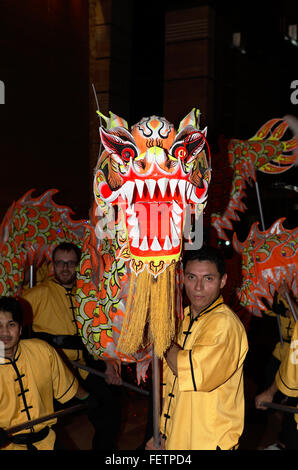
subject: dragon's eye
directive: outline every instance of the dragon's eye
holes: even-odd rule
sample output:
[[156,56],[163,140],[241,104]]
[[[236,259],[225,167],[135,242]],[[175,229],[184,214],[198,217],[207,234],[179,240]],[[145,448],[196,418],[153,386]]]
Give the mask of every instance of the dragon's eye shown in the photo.
[[133,149],[126,147],[122,150],[121,155],[122,159],[126,162],[127,162],[131,159],[130,158],[134,156],[134,152]]
[[186,148],[183,146],[179,146],[175,149],[174,154],[174,155],[178,160],[178,158],[183,159],[184,159],[187,153]]

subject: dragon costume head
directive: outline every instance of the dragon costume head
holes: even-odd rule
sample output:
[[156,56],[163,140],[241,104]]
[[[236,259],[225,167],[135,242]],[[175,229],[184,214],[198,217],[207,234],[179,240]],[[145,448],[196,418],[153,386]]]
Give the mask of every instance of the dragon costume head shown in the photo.
[[190,208],[197,217],[206,204],[208,186],[210,179],[210,153],[206,138],[206,128],[200,132],[198,126],[198,110],[193,109],[181,122],[177,133],[172,124],[162,117],[153,116],[142,119],[129,130],[126,122],[110,112],[110,119],[104,117],[107,127],[100,126],[100,135],[103,148],[98,160],[94,181],[94,190],[98,220],[96,226],[96,235],[100,244],[104,240],[122,240],[121,248],[116,257],[128,263],[131,274],[125,317],[118,345],[121,351],[130,353],[153,341],[156,353],[161,356],[169,345],[175,330],[175,301],[176,265],[181,253],[186,209]]

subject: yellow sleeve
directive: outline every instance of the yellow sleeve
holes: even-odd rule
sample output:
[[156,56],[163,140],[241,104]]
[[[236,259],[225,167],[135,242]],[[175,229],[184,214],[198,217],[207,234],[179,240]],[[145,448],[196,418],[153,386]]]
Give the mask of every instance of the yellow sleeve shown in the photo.
[[53,347],[52,347],[46,343],[50,350],[50,358],[52,373],[52,378],[54,398],[60,402],[64,403],[68,401],[74,397],[77,392],[79,384],[77,380],[71,371],[63,361]]
[[42,297],[42,291],[39,287],[35,286],[36,287],[25,289],[20,300],[22,301],[22,305],[24,316],[24,325],[32,324],[34,315],[39,309]]
[[298,396],[298,323],[297,321],[294,327],[292,338],[289,349],[287,354],[283,360],[276,375],[276,383],[279,390],[287,396],[296,397]]
[[38,303],[38,297],[39,297],[36,293],[40,290],[35,287],[31,288],[25,288],[23,292],[22,297],[26,299],[30,304],[34,303]]
[[275,317],[278,315],[272,310],[265,310],[263,313],[269,316]]
[[179,387],[180,391],[201,391],[208,392],[213,390],[221,385],[229,379],[242,364],[246,353],[241,347],[242,341],[242,334],[239,325],[234,325],[230,318],[221,315],[217,315],[212,318],[208,325],[208,330],[198,337],[192,349],[179,351],[178,354],[178,371]]

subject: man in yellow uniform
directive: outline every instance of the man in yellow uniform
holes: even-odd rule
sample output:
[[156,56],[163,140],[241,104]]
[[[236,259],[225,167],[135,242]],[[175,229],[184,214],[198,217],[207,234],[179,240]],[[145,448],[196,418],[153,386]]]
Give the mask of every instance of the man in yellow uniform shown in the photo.
[[[16,299],[9,297],[1,297],[0,303],[0,427],[5,429],[54,413],[53,400],[57,399],[60,403],[65,403],[74,397],[81,398],[87,398],[88,394],[79,384],[77,380],[54,349],[44,341],[37,339],[20,340],[22,328],[22,311],[20,303]],[[55,443],[55,433],[52,427],[56,422],[56,417],[48,421],[38,424],[25,431],[21,431],[8,439],[4,430],[0,428],[0,450],[53,450]]]
[[[276,384],[279,390],[287,396],[291,396],[296,397],[298,396],[298,322],[296,322],[293,333],[291,342],[290,347],[287,355],[282,362],[278,371],[275,378]],[[296,415],[296,421],[298,424],[298,415]]]
[[285,298],[279,292],[275,292],[274,297],[274,301],[271,309],[264,312],[267,315],[271,317],[277,317],[280,325],[280,341],[277,342],[272,352],[273,360],[272,359],[273,364],[271,368],[274,369],[274,365],[275,367],[274,376],[283,358],[287,354],[292,335],[295,322],[292,315],[288,304]]
[[[268,390],[273,383],[275,387],[275,377],[283,359],[287,357],[289,350],[295,324],[296,323],[287,300],[287,293],[293,307],[297,303],[297,299],[290,290],[284,280],[278,290],[274,292],[272,308],[263,312],[267,315],[274,316],[278,319],[280,341],[277,342],[272,352],[272,354],[266,366],[263,376],[262,389]],[[293,417],[288,413],[283,413],[279,432],[277,442],[270,444],[262,450],[279,450],[285,448],[286,443],[289,439],[289,429],[293,428]],[[287,405],[292,406],[297,406],[297,397],[286,397],[280,390],[276,389],[279,393],[275,396],[275,400],[279,402],[287,400]],[[271,425],[269,421],[268,426],[268,432],[271,436]],[[297,432],[294,429],[294,434]],[[266,429],[265,434],[268,433]]]
[[[76,268],[80,260],[81,253],[79,248],[71,243],[63,242],[54,249],[52,258],[54,271],[54,277],[50,277],[32,288],[25,291],[22,297],[30,304],[31,312],[33,318],[32,323],[33,336],[43,339],[56,348],[65,359],[79,362],[86,366],[84,356],[88,357],[77,328],[75,299],[76,287]],[[96,368],[108,375],[107,381],[84,370],[78,369],[84,388],[95,396],[100,404],[100,408],[91,412],[89,418],[95,429],[95,434],[93,440],[93,450],[115,449],[117,436],[120,426],[120,400],[115,385],[121,385],[121,378],[115,378],[112,364],[105,361],[96,361]]]
[[[185,309],[185,316],[179,331],[177,342],[172,344],[165,357],[165,365],[163,373],[164,396],[160,430],[161,428],[162,448],[169,450],[228,450],[236,448],[244,426],[243,364],[248,348],[246,333],[243,325],[237,316],[226,306],[220,293],[226,282],[225,264],[220,252],[213,247],[204,247],[199,250],[187,251],[184,257],[184,287],[191,305]],[[152,442],[148,441],[147,450],[153,449]]]
[[[76,320],[75,294],[76,290],[76,267],[80,259],[80,250],[76,245],[69,243],[64,243],[55,248],[53,255],[53,261],[54,277],[48,277],[42,282],[30,289],[25,290],[22,297],[30,304],[31,312],[27,309],[27,316],[31,315],[31,319],[32,323],[33,336],[47,341],[69,360],[76,361],[85,364],[83,353],[83,344],[78,331]],[[84,378],[89,374],[82,370],[81,376]]]
[[[288,397],[298,397],[298,322],[296,322],[294,326],[291,342],[286,354],[283,358],[274,380],[270,387],[260,394],[256,396],[255,403],[257,409],[267,409],[262,403],[265,402],[271,403],[278,390]],[[287,417],[283,432],[283,444],[280,443],[280,449],[293,450],[298,450],[298,412],[293,416],[289,413],[284,413]],[[297,315],[298,313],[298,304],[293,302],[293,305]],[[279,447],[275,445],[276,451]]]

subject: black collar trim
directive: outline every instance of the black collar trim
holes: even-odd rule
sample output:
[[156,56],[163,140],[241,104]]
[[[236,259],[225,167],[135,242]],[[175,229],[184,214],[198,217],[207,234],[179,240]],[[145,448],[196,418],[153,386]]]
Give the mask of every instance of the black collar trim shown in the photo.
[[12,364],[18,361],[19,358],[21,354],[21,350],[20,349],[19,344],[18,342],[17,348],[15,352],[14,358],[13,359],[6,357],[0,358],[3,359],[4,359],[4,361],[0,360],[0,365],[7,365]]
[[221,294],[219,294],[217,298],[206,307],[205,308],[204,310],[197,315],[197,317],[193,318],[192,319],[191,310],[191,306],[188,308],[190,308],[190,312],[189,314],[192,322],[193,321],[197,321],[199,318],[207,313],[208,313],[218,306],[224,304],[224,302],[218,303],[215,305],[214,305],[218,300],[220,298]]

